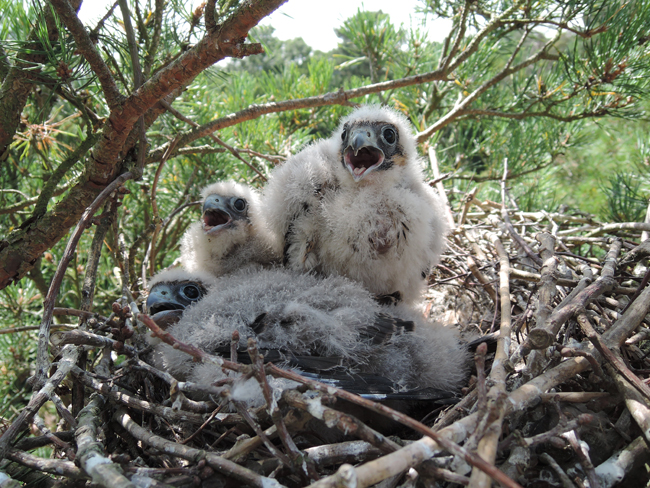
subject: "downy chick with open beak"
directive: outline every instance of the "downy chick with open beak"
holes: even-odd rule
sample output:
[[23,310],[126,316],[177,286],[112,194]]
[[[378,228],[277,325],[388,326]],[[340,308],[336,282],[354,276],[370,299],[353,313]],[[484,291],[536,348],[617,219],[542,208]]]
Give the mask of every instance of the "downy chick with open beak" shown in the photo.
[[389,108],[370,105],[360,107],[342,120],[338,128],[329,139],[319,141],[307,147],[274,170],[262,198],[264,216],[279,242],[276,251],[282,252],[285,265],[300,271],[317,271],[326,275],[339,274],[361,282],[377,296],[396,294],[409,304],[419,304],[429,269],[437,264],[445,245],[446,223],[443,204],[435,191],[425,183],[410,123],[402,114]]
[[181,244],[181,264],[187,271],[207,271],[217,277],[245,266],[270,265],[279,261],[279,257],[273,251],[273,238],[263,222],[259,220],[259,195],[253,188],[230,181],[224,181],[212,184],[202,190],[203,203],[201,220],[192,224],[184,234]]

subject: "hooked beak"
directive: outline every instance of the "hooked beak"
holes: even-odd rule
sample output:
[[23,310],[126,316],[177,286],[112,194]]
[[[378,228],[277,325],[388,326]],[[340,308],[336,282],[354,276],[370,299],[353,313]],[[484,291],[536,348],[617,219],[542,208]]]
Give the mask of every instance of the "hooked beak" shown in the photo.
[[174,299],[169,287],[164,286],[160,286],[150,292],[146,302],[146,307],[151,317],[163,330],[179,321],[184,310],[185,306]]
[[344,150],[344,161],[347,168],[356,183],[376,169],[383,163],[385,156],[383,152],[378,146],[376,133],[367,127],[357,127],[351,130],[349,137],[349,144]]
[[230,227],[233,225],[233,216],[224,197],[216,194],[212,194],[207,197],[203,205],[202,226],[205,233],[211,235],[216,235],[221,231]]

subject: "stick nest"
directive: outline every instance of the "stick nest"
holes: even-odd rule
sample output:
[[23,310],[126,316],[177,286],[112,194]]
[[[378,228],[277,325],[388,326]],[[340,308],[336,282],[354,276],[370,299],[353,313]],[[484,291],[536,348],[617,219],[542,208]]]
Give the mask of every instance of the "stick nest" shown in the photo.
[[[0,478],[0,484],[34,480],[38,486],[200,486],[204,487],[257,486],[441,486],[491,486],[493,478],[505,486],[556,487],[610,487],[622,482],[626,486],[645,486],[650,420],[648,298],[646,258],[650,253],[649,240],[639,245],[643,224],[601,224],[581,215],[503,211],[500,204],[478,201],[469,195],[451,236],[447,253],[430,278],[426,314],[458,328],[462,337],[476,350],[474,371],[459,402],[448,409],[434,408],[422,422],[305,379],[299,388],[284,391],[278,403],[273,400],[265,375],[294,378],[295,374],[255,360],[251,366],[224,361],[222,366],[257,378],[269,400],[264,408],[250,409],[238,404],[236,413],[223,410],[208,394],[149,365],[132,334],[138,322],[149,323],[126,293],[103,315],[86,315],[79,330],[51,334],[54,357],[47,382],[35,389],[31,404],[5,429],[0,447],[6,454],[2,469],[15,480]],[[387,432],[375,430],[346,412],[349,403],[357,403],[377,416],[390,415],[403,427]],[[51,432],[35,412],[47,400],[53,401],[58,411],[58,432]],[[54,448],[50,459],[38,457],[29,451],[48,445]],[[328,435],[310,429],[314,416],[329,427]],[[187,350],[198,361],[222,361],[199,351]],[[17,435],[31,424],[33,436]],[[255,343],[250,341],[249,351],[255,359]]]

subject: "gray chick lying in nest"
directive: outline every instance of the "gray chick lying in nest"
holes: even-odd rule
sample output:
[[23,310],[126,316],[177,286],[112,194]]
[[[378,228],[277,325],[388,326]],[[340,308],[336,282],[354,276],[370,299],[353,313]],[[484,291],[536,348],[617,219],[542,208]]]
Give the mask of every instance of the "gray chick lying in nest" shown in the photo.
[[[197,276],[196,272],[183,277],[183,269],[164,270],[154,278],[146,306],[154,321],[168,324],[167,331],[180,341],[194,345],[212,354],[229,358],[232,333],[237,330],[240,337],[238,362],[250,362],[246,350],[248,337],[254,337],[264,358],[282,367],[291,368],[303,375],[372,399],[453,403],[453,395],[463,385],[468,369],[468,354],[451,329],[425,320],[405,307],[383,306],[377,303],[369,292],[354,282],[339,276],[323,278],[282,269],[256,269],[252,268],[218,278],[192,284],[198,289],[206,290],[199,299],[187,305],[182,294]],[[153,350],[156,365],[180,378],[206,386],[235,375],[212,365],[194,363],[188,355],[162,342]],[[232,391],[233,398],[254,406],[264,403],[257,381],[251,379],[244,382],[235,381]],[[271,383],[280,389],[297,385],[275,380]]]

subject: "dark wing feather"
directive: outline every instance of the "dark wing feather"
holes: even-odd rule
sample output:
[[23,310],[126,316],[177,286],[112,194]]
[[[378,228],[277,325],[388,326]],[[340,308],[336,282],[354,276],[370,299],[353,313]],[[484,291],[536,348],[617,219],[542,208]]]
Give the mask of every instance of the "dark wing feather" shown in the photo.
[[388,342],[393,336],[402,334],[406,332],[412,332],[415,326],[413,321],[404,320],[385,313],[379,313],[375,315],[375,321],[361,334],[364,339],[368,340],[374,344],[380,344]]

